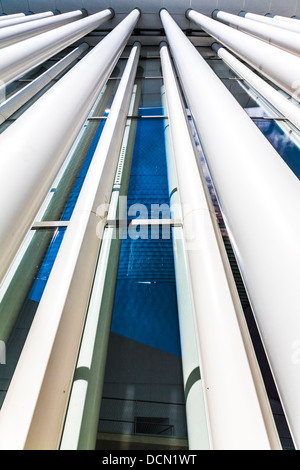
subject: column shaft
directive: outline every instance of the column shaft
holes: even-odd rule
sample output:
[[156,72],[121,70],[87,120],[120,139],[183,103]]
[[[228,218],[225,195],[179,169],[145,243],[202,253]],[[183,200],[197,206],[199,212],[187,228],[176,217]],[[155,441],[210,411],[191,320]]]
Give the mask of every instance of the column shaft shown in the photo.
[[218,196],[224,218],[255,315],[296,444],[300,443],[300,408],[299,404],[300,382],[296,358],[293,351],[297,344],[300,328],[298,282],[300,275],[300,247],[299,243],[300,223],[300,186],[299,181],[231,94],[165,11],[163,22],[186,98],[194,119],[202,146]]
[[197,12],[193,10],[188,10],[186,14],[188,19],[192,20],[223,45],[229,49],[259,72],[275,83],[289,94],[292,95],[299,90],[300,80],[300,62],[298,57],[247,34],[232,28]]

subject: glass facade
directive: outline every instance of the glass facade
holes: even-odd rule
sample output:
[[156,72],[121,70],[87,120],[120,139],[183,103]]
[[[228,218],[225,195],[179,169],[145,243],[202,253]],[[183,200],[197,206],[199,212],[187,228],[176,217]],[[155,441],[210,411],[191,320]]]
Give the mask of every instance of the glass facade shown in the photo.
[[[198,364],[187,376],[182,341],[184,333],[179,308],[179,277],[175,267],[177,253],[173,238],[174,219],[170,208],[174,188],[170,187],[170,170],[167,159],[174,158],[167,141],[166,130],[170,123],[167,108],[164,101],[165,85],[160,54],[160,43],[164,32],[150,27],[141,30],[136,28],[96,99],[45,198],[9,270],[0,287],[0,345],[5,344],[5,361],[0,353],[0,407],[4,407],[8,392],[49,280],[99,144],[107,145],[101,140],[135,39],[141,40],[141,49],[128,112],[126,116],[117,166],[112,169],[114,180],[107,202],[109,208],[103,217],[94,206],[90,212],[104,222],[97,249],[93,253],[95,270],[87,294],[68,292],[65,299],[86,295],[87,299],[78,345],[73,360],[72,379],[64,401],[60,430],[55,447],[62,450],[72,442],[71,447],[101,450],[189,450],[189,433],[196,433],[191,423],[191,394],[193,372],[200,370],[195,380],[204,394],[210,387],[202,381],[201,344],[197,356]],[[209,167],[204,145],[196,129],[195,119],[186,98],[183,84],[174,67],[191,137],[196,148],[197,164],[203,173],[220,245],[228,257],[230,270],[243,314],[252,342],[281,446],[285,449],[296,449],[282,402],[257,323],[246,283],[242,275],[238,257]],[[200,54],[293,173],[300,179],[300,148],[299,131],[245,80],[238,75],[216,55],[211,47],[213,40],[206,32],[183,29]],[[13,96],[73,50],[76,45],[71,45],[10,83],[6,90],[6,99]],[[40,90],[0,125],[0,152],[2,135],[43,96],[50,90],[84,58],[87,52]],[[85,37],[91,50],[102,37],[101,27]],[[90,319],[94,312],[96,320],[89,353],[85,348],[85,334],[89,340]],[[186,280],[192,293],[189,265],[185,260]],[[196,312],[191,337],[196,335],[198,325]],[[91,367],[81,365],[81,356],[90,361]],[[85,276],[85,263],[80,259],[82,280]],[[73,328],[70,323],[66,331],[72,336]],[[78,420],[73,430],[72,425],[74,416]],[[184,228],[184,220],[179,220],[179,226]],[[41,418],[34,415],[33,423]],[[110,157],[103,167],[110,165]],[[209,416],[203,413],[203,421]]]

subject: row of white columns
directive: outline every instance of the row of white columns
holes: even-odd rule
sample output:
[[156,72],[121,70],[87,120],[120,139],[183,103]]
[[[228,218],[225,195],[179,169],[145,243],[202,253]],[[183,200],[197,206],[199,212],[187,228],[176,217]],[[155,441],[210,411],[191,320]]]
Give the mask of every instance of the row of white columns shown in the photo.
[[[110,115],[110,125],[105,127],[101,140],[101,145],[95,155],[69,224],[68,229],[28,336],[1,410],[0,429],[0,445],[1,449],[54,448],[58,446],[83,327],[101,238],[100,221],[102,230],[106,221],[96,214],[98,206],[108,202],[118,159],[118,151],[127,115],[139,52],[139,46],[135,46],[127,68],[124,73],[124,79],[116,97],[117,101]],[[85,120],[93,104],[116,64],[140,16],[140,11],[135,9],[109,34],[68,73],[1,135],[0,144],[6,158],[1,159],[2,175],[6,174],[6,194],[10,193],[15,195],[7,212],[6,223],[2,225],[4,238],[5,224],[11,236],[17,224],[24,225],[13,242],[16,250],[22,238],[21,231],[27,231],[53,180]],[[5,246],[9,250],[7,238],[2,240],[3,256]],[[109,18],[113,12],[105,10],[105,18]],[[1,195],[1,204],[6,199]],[[21,220],[24,215],[26,220],[24,224]]]
[[[199,57],[190,57],[192,73],[187,75],[188,66],[184,65],[188,50],[181,45],[181,52],[173,53],[186,96],[194,118],[217,192],[220,204],[260,332],[296,447],[300,446],[300,409],[298,399],[300,388],[297,357],[298,334],[300,325],[297,286],[300,273],[300,248],[298,240],[300,225],[299,209],[300,195],[299,181],[239,106],[228,94],[220,83],[214,83],[213,78],[205,80]],[[275,83],[292,92],[292,83],[300,78],[299,58],[289,53],[189,9],[187,17],[198,24],[222,44],[262,73],[269,76]],[[237,62],[219,45],[213,48],[235,68]],[[295,68],[289,68],[290,60],[295,64]],[[257,81],[252,85],[258,89],[260,85]],[[264,97],[266,89],[259,88]],[[239,74],[244,71],[239,63]],[[286,114],[287,108],[280,111]],[[281,73],[284,68],[285,79]]]
[[[300,189],[299,182],[178,27],[164,8],[160,15],[186,100],[191,111],[217,192],[221,208],[284,406],[295,443],[300,441],[300,409],[298,405],[300,382],[292,355],[299,324],[297,288],[300,268],[300,251],[298,242]],[[165,44],[160,47],[172,143],[184,223],[185,246],[191,282],[199,356],[210,449],[279,449],[280,445],[269,405],[224,249],[188,128],[168,50]],[[123,81],[88,174],[1,410],[0,427],[0,449],[53,448],[58,447],[99,249],[107,214],[97,212],[97,206],[109,203],[140,47],[135,44],[124,75]],[[135,9],[69,72],[0,136],[1,157],[0,166],[0,250],[1,280],[5,276],[51,185],[99,93],[110,75],[140,16],[140,11]],[[189,9],[187,16],[233,52],[290,93],[293,89],[291,79],[297,78],[296,56]],[[112,17],[112,10],[99,13],[0,50],[0,75],[4,82],[9,83]],[[258,80],[224,49],[216,45],[216,52],[241,74],[297,126],[298,115]],[[72,323],[72,336],[68,333]]]

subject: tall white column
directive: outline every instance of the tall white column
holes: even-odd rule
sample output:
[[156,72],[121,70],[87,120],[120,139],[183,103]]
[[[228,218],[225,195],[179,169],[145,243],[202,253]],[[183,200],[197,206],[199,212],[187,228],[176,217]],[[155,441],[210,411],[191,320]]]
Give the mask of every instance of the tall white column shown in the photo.
[[216,9],[213,13],[213,18],[227,25],[235,28],[238,30],[254,36],[268,43],[279,47],[293,54],[300,55],[300,49],[298,33],[278,28],[278,27],[265,24],[228,13]]
[[[162,51],[162,63],[176,167],[178,178],[178,186],[183,214],[183,227],[185,238],[185,247],[189,265],[195,311],[200,364],[203,379],[211,445],[213,449],[270,449],[271,446],[255,384],[238,318],[242,316],[241,304],[235,301],[238,296],[229,280],[228,269],[225,264],[224,245],[222,254],[221,235],[215,220],[216,216],[212,207],[203,175],[198,166],[195,146],[191,140],[191,131],[182,107],[182,103],[166,47]],[[182,41],[183,34],[166,11],[162,9],[161,18],[172,51],[184,48]],[[228,377],[230,377],[230,387],[228,387]]]
[[1,155],[7,156],[0,161],[0,172],[1,188],[0,205],[3,210],[0,231],[0,280],[4,276],[49,189],[52,182],[72,145],[98,94],[108,78],[118,59],[130,35],[139,14],[138,10],[135,10],[127,17],[68,73],[32,106],[0,136]]
[[247,19],[252,20],[268,25],[284,29],[295,32],[300,33],[300,22],[291,22],[282,20],[278,18],[268,16],[260,15],[244,11],[243,11],[239,13],[239,15]]
[[4,90],[6,85],[45,61],[54,55],[67,47],[113,17],[113,13],[112,9],[107,9],[100,12],[77,21],[74,23],[65,25],[52,31],[48,31],[39,35],[9,46],[0,50],[0,91]]
[[53,80],[61,73],[64,71],[79,58],[85,52],[89,49],[88,43],[83,43],[72,51],[65,57],[56,63],[42,74],[12,96],[0,105],[0,124],[6,120]]
[[263,41],[228,26],[190,9],[186,13],[187,18],[193,21],[219,42],[249,64],[259,72],[275,83],[290,95],[298,94],[300,86],[300,62],[298,57]]
[[85,17],[87,14],[85,10],[77,10],[67,13],[58,15],[48,18],[44,18],[33,22],[11,26],[3,29],[0,26],[0,48],[3,48],[15,43],[45,32],[55,28],[72,22]]
[[[100,246],[107,214],[97,208],[109,203],[117,166],[120,148],[139,56],[140,45],[135,42],[111,109],[73,213],[42,298],[35,316],[5,400],[1,408],[0,425],[0,449],[56,449],[60,441],[60,436],[69,395],[87,309]],[[123,22],[131,31],[139,16],[139,10],[134,10]]]
[[[251,87],[252,87],[260,94],[285,117],[300,130],[300,108],[292,102],[285,96],[274,88],[229,52],[223,47],[216,43],[213,43],[212,48],[223,61],[240,77],[245,79]],[[0,111],[1,113],[1,106]]]
[[2,13],[0,16],[0,21],[11,19],[17,18],[21,18],[27,15],[24,13],[19,13],[7,15]]
[[300,341],[299,336],[300,326],[299,303],[300,251],[299,237],[300,229],[300,182],[231,94],[167,13],[163,10],[164,25],[173,56],[188,104],[191,110],[201,143],[219,199],[221,208],[263,341],[296,445],[300,446],[300,379],[298,354]]
[[32,22],[43,18],[50,17],[58,13],[56,12],[58,11],[49,11],[41,13],[26,15],[23,13],[21,13],[13,15],[6,15],[2,17],[0,17],[0,29],[17,24]]

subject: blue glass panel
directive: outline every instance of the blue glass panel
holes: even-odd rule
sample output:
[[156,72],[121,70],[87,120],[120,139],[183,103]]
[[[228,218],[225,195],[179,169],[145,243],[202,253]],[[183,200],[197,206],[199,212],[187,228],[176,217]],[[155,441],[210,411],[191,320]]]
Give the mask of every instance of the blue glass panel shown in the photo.
[[286,163],[298,178],[300,179],[300,150],[298,146],[292,142],[289,136],[287,136],[275,121],[272,120],[254,119],[254,121],[258,127],[262,132],[268,140],[281,156]]
[[[128,237],[122,241],[111,331],[118,334],[177,356],[181,356],[176,293],[172,240],[170,234],[169,238],[163,239],[161,228],[158,233],[148,228],[146,232],[146,240],[129,232]],[[128,209],[133,204],[144,204],[147,208],[149,218],[151,217],[151,204],[169,205],[169,199],[164,134],[164,124],[163,119],[151,119],[139,120],[137,126],[128,196]],[[140,108],[140,115],[163,115],[163,108]]]

